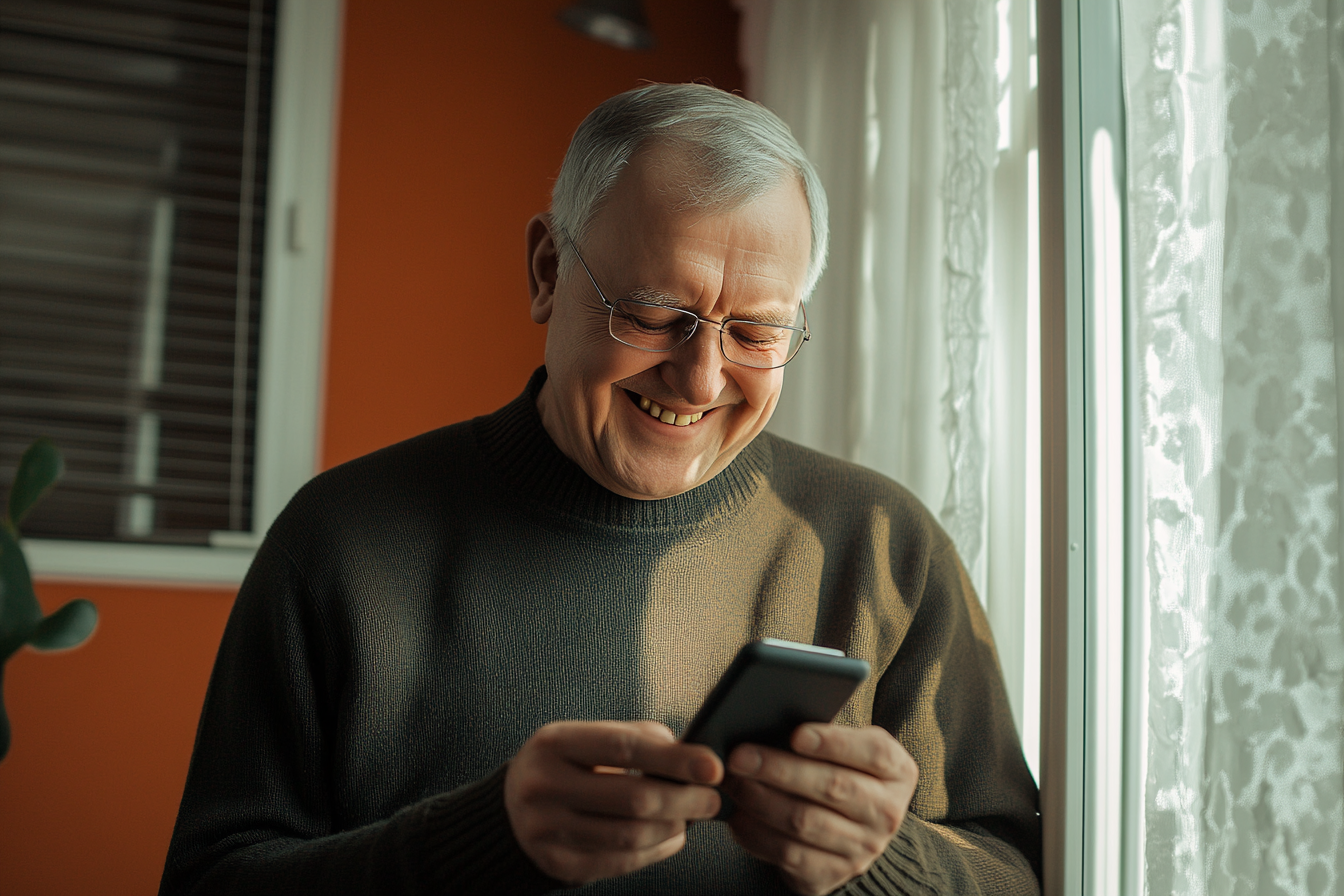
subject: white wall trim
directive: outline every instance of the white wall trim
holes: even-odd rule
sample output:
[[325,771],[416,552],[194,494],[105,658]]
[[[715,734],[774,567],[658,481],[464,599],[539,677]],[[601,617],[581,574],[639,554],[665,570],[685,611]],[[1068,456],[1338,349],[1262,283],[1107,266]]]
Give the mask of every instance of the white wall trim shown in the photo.
[[270,188],[259,380],[261,384],[257,421],[258,463],[254,504],[254,531],[258,540],[296,491],[318,470],[326,299],[329,279],[336,110],[338,93],[342,4],[336,0],[282,0],[278,29]]

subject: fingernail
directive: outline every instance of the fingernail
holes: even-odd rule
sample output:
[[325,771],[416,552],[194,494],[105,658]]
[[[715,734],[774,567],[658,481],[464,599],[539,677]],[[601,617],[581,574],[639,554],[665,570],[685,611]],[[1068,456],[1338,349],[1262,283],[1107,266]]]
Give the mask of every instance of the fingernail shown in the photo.
[[813,728],[803,727],[795,734],[795,747],[798,751],[810,753],[816,751],[819,747],[821,743],[821,735]]
[[762,765],[762,756],[759,750],[748,746],[743,746],[735,750],[731,757],[730,768],[734,773],[741,775],[750,775],[756,773]]

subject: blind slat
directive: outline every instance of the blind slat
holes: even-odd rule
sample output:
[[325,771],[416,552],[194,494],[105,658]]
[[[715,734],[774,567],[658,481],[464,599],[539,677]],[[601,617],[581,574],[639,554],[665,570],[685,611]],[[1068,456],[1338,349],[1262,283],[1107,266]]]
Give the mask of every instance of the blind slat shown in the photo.
[[[115,430],[99,431],[87,425],[64,425],[49,419],[41,421],[24,421],[7,427],[7,438],[0,440],[0,455],[16,459],[35,438],[45,436],[58,440],[67,454],[82,452],[84,457],[92,463],[95,459],[106,457],[110,449],[124,447],[125,439],[124,426],[117,426]],[[218,456],[227,460],[230,454],[230,446],[215,439],[197,438],[161,437],[160,444],[168,454],[160,459],[161,464],[173,458],[193,459]]]
[[63,42],[84,43],[99,47],[123,48],[150,52],[158,56],[179,57],[246,66],[249,58],[245,42],[241,48],[217,47],[171,40],[130,32],[121,32],[109,30],[12,15],[0,15],[0,28],[11,33],[56,38]]

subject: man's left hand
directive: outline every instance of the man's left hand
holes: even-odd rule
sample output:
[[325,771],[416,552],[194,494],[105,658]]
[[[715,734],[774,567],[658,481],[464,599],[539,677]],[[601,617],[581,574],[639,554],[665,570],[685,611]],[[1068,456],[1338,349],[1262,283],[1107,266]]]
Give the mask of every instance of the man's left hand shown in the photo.
[[730,754],[725,789],[737,805],[728,822],[738,843],[751,854],[780,867],[790,887],[801,894],[826,894],[866,871],[885,849],[903,821],[917,783],[918,767],[903,746],[887,730],[874,726],[856,730],[835,725],[809,724],[800,726],[790,739],[794,753],[748,744],[740,745]]

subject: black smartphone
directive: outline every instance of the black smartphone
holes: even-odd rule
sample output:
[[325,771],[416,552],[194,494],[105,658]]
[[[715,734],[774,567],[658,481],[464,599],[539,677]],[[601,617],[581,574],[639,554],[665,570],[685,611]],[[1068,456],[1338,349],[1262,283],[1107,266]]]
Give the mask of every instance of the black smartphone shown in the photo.
[[747,742],[788,750],[791,733],[803,722],[830,722],[870,672],[867,661],[848,657],[840,650],[775,639],[765,639],[744,645],[699,709],[682,736],[682,741],[707,745],[726,761],[728,754],[737,744]]

